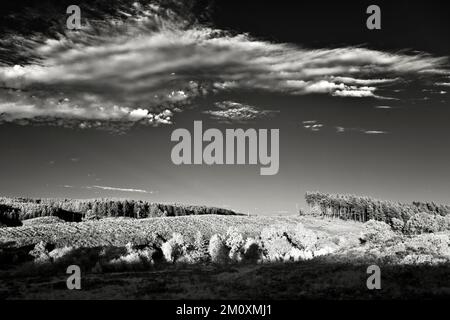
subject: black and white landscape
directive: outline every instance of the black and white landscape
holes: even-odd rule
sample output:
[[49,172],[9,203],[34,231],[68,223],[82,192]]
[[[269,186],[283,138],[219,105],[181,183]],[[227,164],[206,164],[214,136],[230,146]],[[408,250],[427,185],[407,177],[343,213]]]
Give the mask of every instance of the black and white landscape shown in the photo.
[[340,3],[235,1],[85,0],[18,0],[1,2],[0,44],[0,299],[418,299],[450,297],[450,125],[450,58],[448,7],[444,1],[377,1],[378,14],[367,9],[375,3],[364,1]]

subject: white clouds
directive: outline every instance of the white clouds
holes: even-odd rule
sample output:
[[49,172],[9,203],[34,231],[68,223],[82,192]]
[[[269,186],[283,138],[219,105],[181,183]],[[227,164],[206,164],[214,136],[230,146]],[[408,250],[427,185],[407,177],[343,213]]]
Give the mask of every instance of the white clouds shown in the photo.
[[365,85],[363,86],[382,84],[388,84],[396,82],[400,80],[399,78],[385,79],[357,79],[350,77],[342,77],[339,76],[335,77],[331,77],[332,80],[337,82],[341,82],[345,83],[349,85]]
[[356,132],[365,134],[370,135],[377,135],[388,134],[388,132],[387,131],[379,130],[368,130],[360,128],[348,128],[340,126],[337,126],[336,129],[336,133],[352,132]]
[[374,130],[367,130],[363,132],[366,134],[370,134],[375,135],[380,134],[384,134],[388,133],[386,131]]
[[383,105],[378,105],[380,106],[375,106],[376,109],[392,109],[392,107],[391,106]]
[[357,87],[351,86],[341,90],[336,90],[333,94],[334,96],[345,97],[356,97],[360,98],[365,97],[376,97],[373,92],[377,89],[374,87]]
[[[62,119],[62,123],[77,121],[80,128],[101,127],[91,123],[118,123],[171,124],[173,115],[163,115],[164,110],[184,109],[196,97],[212,94],[222,91],[245,89],[295,95],[312,94],[324,94],[340,97],[363,98],[381,98],[376,92],[382,86],[384,90],[383,94],[396,92],[388,89],[392,84],[401,85],[410,78],[423,80],[437,75],[448,74],[447,59],[423,54],[392,53],[353,47],[309,50],[288,44],[258,41],[245,34],[230,35],[222,31],[197,25],[187,29],[185,19],[173,13],[169,15],[162,12],[160,8],[153,6],[144,10],[134,18],[129,17],[121,28],[107,21],[93,29],[87,28],[77,33],[77,37],[69,34],[59,40],[49,40],[43,45],[36,45],[35,52],[43,58],[40,65],[0,67],[0,87],[14,88],[14,92],[0,89],[0,118],[8,121],[33,120],[44,118]],[[209,114],[219,117],[233,117],[233,111],[218,111]],[[249,118],[254,112],[249,109],[245,112]]]
[[317,132],[321,130],[324,126],[324,125],[315,120],[305,120],[307,121],[302,121],[302,124],[304,128],[313,132]]
[[117,187],[101,186],[96,185],[92,186],[85,187],[88,189],[98,189],[110,191],[124,192],[139,193],[153,193],[153,191],[149,191],[140,189],[130,188],[123,188]]
[[267,110],[261,110],[249,105],[239,103],[230,101],[224,101],[215,103],[216,108],[221,110],[207,110],[202,113],[208,114],[215,119],[227,122],[245,122],[252,121],[256,119],[271,116],[277,111]]

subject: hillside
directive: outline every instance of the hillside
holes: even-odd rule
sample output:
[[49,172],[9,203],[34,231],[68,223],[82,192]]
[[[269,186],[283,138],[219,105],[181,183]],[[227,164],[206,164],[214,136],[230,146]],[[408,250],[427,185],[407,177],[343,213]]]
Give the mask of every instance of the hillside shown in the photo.
[[[27,220],[27,226],[0,228],[0,266],[0,298],[27,299],[279,299],[319,299],[325,297],[329,299],[417,298],[446,297],[450,295],[450,264],[449,232],[411,236],[394,233],[384,222],[364,223],[308,216],[237,216],[204,215],[137,219],[119,217],[73,223],[56,219],[38,218]],[[366,266],[376,264],[382,268],[383,291],[369,291],[366,286]],[[83,269],[82,290],[66,290],[66,266],[77,264]],[[254,260],[256,252],[263,260]]]
[[347,235],[361,231],[362,225],[357,223],[348,223],[341,221],[328,222],[324,221],[318,221],[310,217],[288,216],[236,216],[202,215],[197,216],[162,217],[141,219],[123,218],[106,218],[99,220],[87,221],[76,223],[70,222],[62,223],[57,221],[53,223],[44,222],[18,227],[0,229],[0,243],[9,243],[9,246],[17,247],[34,244],[41,241],[53,243],[57,246],[76,246],[91,247],[112,245],[117,246],[125,246],[128,242],[137,243],[148,243],[156,233],[167,240],[175,231],[191,238],[199,231],[208,238],[217,233],[224,234],[231,227],[236,227],[244,236],[254,237],[260,234],[263,228],[270,226],[294,225],[302,222],[309,228],[326,232],[332,235]]

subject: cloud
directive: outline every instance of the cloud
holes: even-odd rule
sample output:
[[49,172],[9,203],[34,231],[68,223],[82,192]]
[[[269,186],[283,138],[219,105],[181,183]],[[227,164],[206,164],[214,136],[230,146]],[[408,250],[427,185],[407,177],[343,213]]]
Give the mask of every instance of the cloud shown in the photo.
[[153,191],[141,190],[143,189],[125,188],[116,187],[102,186],[94,185],[92,186],[88,186],[85,188],[90,189],[98,189],[110,191],[126,192],[139,193],[150,193],[148,194],[154,193]]
[[361,88],[354,87],[350,87],[342,90],[336,90],[333,94],[334,96],[345,97],[360,97],[358,98],[365,97],[379,97],[375,95],[374,96],[374,91],[377,89],[373,87],[359,87]]
[[208,114],[214,119],[223,121],[228,122],[247,122],[266,117],[274,116],[272,115],[278,111],[268,110],[264,110],[258,109],[252,106],[231,101],[216,102],[215,105],[219,110],[207,110],[202,113]]
[[[386,94],[395,95],[398,86],[406,85],[411,80],[423,81],[449,74],[447,58],[415,53],[408,54],[378,51],[359,47],[347,47],[331,49],[308,49],[291,44],[262,41],[245,34],[232,34],[196,23],[188,23],[186,17],[180,13],[172,12],[156,4],[151,6],[138,8],[125,20],[112,19],[86,26],[80,31],[63,35],[58,39],[41,39],[23,49],[39,59],[39,63],[0,67],[0,120],[25,124],[40,122],[66,126],[77,126],[82,129],[118,126],[130,126],[136,123],[149,125],[168,124],[172,123],[173,110],[183,110],[190,107],[195,98],[233,90],[248,90],[278,93],[289,95],[322,94],[337,97],[364,98],[384,98]],[[215,115],[227,118],[233,112],[219,111]],[[395,90],[389,89],[393,83],[397,86]],[[169,109],[170,115],[163,114]],[[383,95],[377,92],[382,88]],[[252,110],[246,114],[251,117]]]
[[302,124],[305,129],[315,132],[320,131],[323,127],[324,125],[315,120],[305,120],[307,121],[302,121]]
[[374,130],[367,130],[363,132],[366,134],[384,134],[388,133],[386,131]]
[[336,131],[337,133],[352,132],[357,132],[370,135],[389,134],[388,133],[387,131],[379,130],[370,130],[359,128],[348,128],[340,126],[336,126]]
[[364,86],[382,84],[389,84],[394,83],[400,81],[400,78],[382,79],[357,79],[350,77],[342,77],[339,76],[335,77],[331,77],[332,80],[336,82],[340,82],[345,83],[349,85],[362,85]]
[[383,105],[378,105],[380,106],[376,106],[373,108],[380,109],[392,109],[392,107],[391,106]]

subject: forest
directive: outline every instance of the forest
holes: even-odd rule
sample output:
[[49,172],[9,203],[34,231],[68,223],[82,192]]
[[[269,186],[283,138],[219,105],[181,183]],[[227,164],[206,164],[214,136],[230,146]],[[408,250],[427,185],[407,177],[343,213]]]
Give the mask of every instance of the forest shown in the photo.
[[7,226],[20,226],[22,220],[40,217],[55,216],[65,221],[75,222],[79,222],[83,220],[98,219],[105,217],[124,217],[141,218],[171,216],[194,215],[214,214],[223,215],[235,215],[239,214],[231,210],[221,208],[195,205],[173,204],[154,203],[140,200],[93,199],[84,200],[70,199],[42,199],[20,198],[12,198],[0,197],[0,224]]
[[435,229],[443,228],[450,217],[450,206],[431,202],[425,202],[415,201],[411,203],[403,203],[378,200],[365,196],[331,194],[318,192],[307,192],[305,196],[306,202],[309,207],[309,214],[320,216],[332,217],[363,222],[371,220],[383,221],[394,227],[402,228],[404,224],[419,224],[422,226],[426,224],[436,224]]

